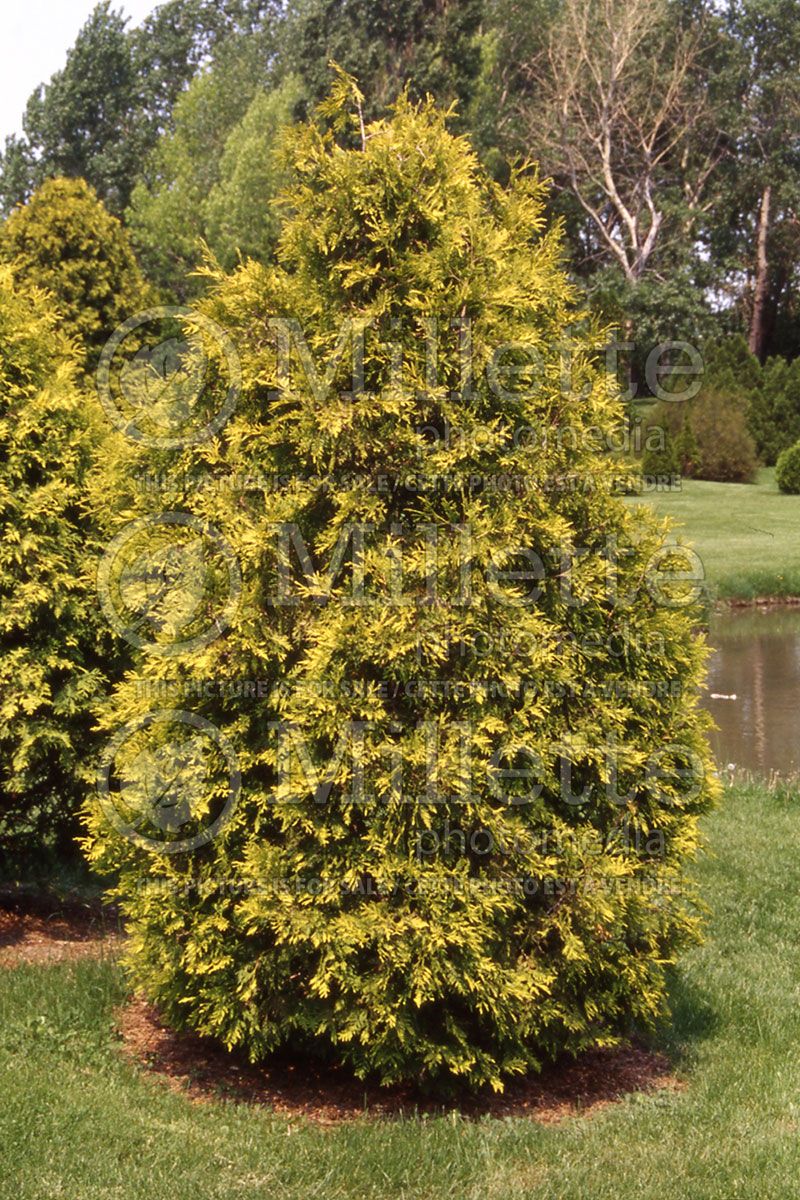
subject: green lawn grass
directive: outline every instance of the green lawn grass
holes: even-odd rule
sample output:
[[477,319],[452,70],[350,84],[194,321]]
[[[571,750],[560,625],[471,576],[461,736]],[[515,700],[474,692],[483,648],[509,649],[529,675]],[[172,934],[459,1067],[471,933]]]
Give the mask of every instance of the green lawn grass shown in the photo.
[[684,480],[679,491],[647,493],[634,501],[650,504],[659,515],[675,519],[681,539],[691,543],[702,560],[711,599],[800,596],[800,496],[785,495],[776,487],[774,469],[762,469],[755,484],[730,484]]
[[232,1103],[194,1104],[123,1060],[113,1041],[113,1010],[124,994],[117,968],[109,961],[18,968],[0,974],[0,1192],[2,1200],[231,1200],[349,1200],[534,1200],[733,1200],[737,1197],[783,1200],[798,1195],[800,1169],[800,1004],[800,797],[796,790],[767,791],[762,785],[745,785],[729,792],[707,823],[711,848],[696,866],[712,913],[708,941],[685,957],[673,984],[674,1020],[659,1039],[687,1083],[684,1090],[633,1096],[593,1115],[545,1127],[524,1119],[466,1121],[458,1116],[357,1123],[324,1129]]

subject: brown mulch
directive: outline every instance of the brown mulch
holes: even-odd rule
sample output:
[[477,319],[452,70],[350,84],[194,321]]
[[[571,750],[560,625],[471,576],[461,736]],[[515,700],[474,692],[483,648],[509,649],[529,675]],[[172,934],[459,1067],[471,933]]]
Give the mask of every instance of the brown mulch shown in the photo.
[[355,1079],[345,1071],[281,1059],[258,1067],[203,1038],[169,1029],[160,1021],[157,1011],[141,997],[135,997],[116,1014],[124,1052],[133,1061],[158,1074],[166,1084],[200,1102],[224,1099],[265,1106],[278,1115],[328,1125],[363,1117],[387,1117],[458,1110],[463,1116],[526,1117],[550,1124],[571,1116],[592,1114],[630,1093],[682,1088],[665,1056],[631,1044],[612,1050],[596,1050],[546,1069],[539,1075],[508,1084],[502,1095],[470,1095],[445,1107],[406,1088],[384,1089]]
[[[542,1073],[509,1083],[502,1094],[467,1095],[445,1106],[408,1088],[381,1088],[358,1080],[344,1070],[278,1057],[266,1065],[253,1066],[236,1053],[229,1053],[210,1040],[166,1028],[155,1009],[140,997],[134,997],[117,1015],[123,1050],[131,1060],[157,1074],[167,1085],[200,1103],[223,1099],[263,1106],[283,1117],[309,1120],[325,1126],[366,1116],[384,1118],[457,1110],[468,1118],[519,1116],[550,1124],[573,1115],[589,1115],[632,1093],[681,1088],[666,1057],[633,1043],[611,1050],[596,1050],[546,1068]],[[18,904],[0,908],[0,970],[24,964],[48,964],[116,953],[123,942],[113,914],[92,907],[63,907],[50,911],[47,906]]]
[[8,969],[21,965],[54,963],[105,954],[116,951],[120,942],[120,934],[103,916],[93,909],[55,912],[29,911],[22,904],[10,908],[0,909],[0,969]]

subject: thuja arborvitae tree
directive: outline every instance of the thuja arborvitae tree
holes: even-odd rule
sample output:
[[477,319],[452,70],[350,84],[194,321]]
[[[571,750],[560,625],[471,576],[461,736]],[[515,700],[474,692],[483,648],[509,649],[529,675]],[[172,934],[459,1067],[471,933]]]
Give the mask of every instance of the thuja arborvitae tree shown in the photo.
[[97,433],[90,420],[91,407],[77,384],[77,369],[46,294],[21,290],[7,267],[0,267],[0,616],[0,862],[18,865],[24,857],[67,852],[78,855],[73,840],[80,827],[77,812],[87,793],[85,765],[91,748],[92,702],[104,684],[103,653],[108,640],[98,619],[94,583],[85,566],[92,540],[83,487]]
[[792,446],[800,436],[800,362],[796,359],[790,363],[779,357],[770,357],[758,373],[757,384],[749,391],[748,426],[756,444],[760,456],[765,465],[774,465],[782,451]]
[[11,263],[19,283],[50,291],[60,316],[62,328],[82,354],[84,367],[91,371],[102,348],[117,326],[155,300],[143,280],[126,232],[120,221],[108,212],[91,187],[80,179],[58,179],[46,180],[24,205],[15,209],[0,229],[0,259]]
[[[360,127],[346,111],[356,93],[344,79],[315,122],[292,133],[287,147],[294,174],[275,268],[249,263],[217,283],[191,323],[210,360],[200,423],[221,408],[230,382],[222,341],[209,333],[209,318],[238,348],[243,382],[237,408],[219,434],[182,448],[132,448],[109,468],[106,493],[121,510],[116,523],[181,511],[226,542],[241,574],[236,589],[212,563],[203,602],[189,603],[179,571],[172,576],[176,620],[144,622],[147,647],[105,716],[111,745],[87,845],[95,865],[118,873],[117,895],[131,930],[127,959],[133,979],[173,1022],[260,1058],[279,1047],[325,1055],[381,1080],[494,1086],[559,1054],[613,1043],[634,1023],[649,1024],[663,1010],[666,967],[698,926],[685,868],[714,789],[697,691],[705,650],[692,633],[694,587],[654,519],[613,496],[614,460],[601,449],[623,421],[622,401],[594,358],[607,339],[577,310],[561,265],[558,231],[545,228],[543,186],[528,172],[502,190],[484,176],[466,140],[452,136],[436,107],[400,101],[391,119]],[[197,785],[206,738],[207,786]]]

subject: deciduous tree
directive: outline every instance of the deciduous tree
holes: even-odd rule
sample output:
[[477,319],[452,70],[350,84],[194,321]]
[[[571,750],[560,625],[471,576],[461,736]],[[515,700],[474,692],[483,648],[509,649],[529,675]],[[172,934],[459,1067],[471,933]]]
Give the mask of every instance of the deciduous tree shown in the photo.
[[659,0],[563,0],[544,44],[526,65],[531,94],[521,101],[530,152],[581,205],[602,252],[618,265],[628,285],[635,285],[647,270],[660,243],[671,235],[690,236],[692,217],[708,206],[707,184],[726,151],[727,142],[709,98],[703,71],[710,21],[695,18],[681,23],[679,7]]

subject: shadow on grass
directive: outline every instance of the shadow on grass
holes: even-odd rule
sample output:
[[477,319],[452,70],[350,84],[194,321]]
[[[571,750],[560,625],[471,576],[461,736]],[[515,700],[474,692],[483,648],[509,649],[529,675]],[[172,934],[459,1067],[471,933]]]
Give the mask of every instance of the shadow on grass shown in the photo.
[[700,1045],[714,1036],[720,1027],[720,1020],[709,993],[680,968],[671,968],[668,977],[668,992],[670,1015],[653,1040],[653,1047],[667,1056],[676,1068],[689,1067],[694,1061]]
[[33,893],[18,889],[8,893],[0,888],[0,970],[23,965],[50,963],[75,958],[100,955],[119,944],[119,920],[115,910],[77,899],[66,902],[63,897]]

